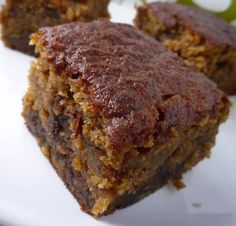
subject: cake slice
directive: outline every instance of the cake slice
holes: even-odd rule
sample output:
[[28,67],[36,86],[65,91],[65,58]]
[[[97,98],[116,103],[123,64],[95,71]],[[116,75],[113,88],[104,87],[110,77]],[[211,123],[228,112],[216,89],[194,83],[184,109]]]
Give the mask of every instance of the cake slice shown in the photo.
[[193,66],[218,84],[219,89],[220,88],[228,94],[236,94],[236,28],[212,14],[200,9],[173,3],[169,3],[153,2],[155,3],[146,4],[138,8],[135,23],[138,28],[162,42],[166,47],[175,52],[185,59],[187,63]]
[[33,55],[34,53],[34,48],[29,45],[29,38],[30,34],[37,31],[40,27],[56,25],[76,21],[91,21],[100,17],[107,18],[109,17],[107,6],[108,6],[109,0],[32,0],[6,0],[6,2],[2,9],[1,13],[2,35],[2,39],[5,45],[13,49],[21,51],[28,54]]
[[96,217],[111,213],[116,209],[124,207],[138,201],[162,186],[170,180],[175,180],[205,157],[209,156],[211,148],[214,144],[219,125],[227,118],[230,105],[228,98],[223,92],[217,89],[215,84],[203,75],[185,64],[177,55],[165,49],[163,45],[132,26],[99,20],[91,23],[83,23],[79,22],[52,27],[43,28],[33,35],[31,42],[35,44],[36,50],[40,57],[32,65],[29,78],[30,82],[29,88],[24,98],[24,107],[23,114],[28,128],[36,138],[40,147],[68,188],[81,205],[83,210]]

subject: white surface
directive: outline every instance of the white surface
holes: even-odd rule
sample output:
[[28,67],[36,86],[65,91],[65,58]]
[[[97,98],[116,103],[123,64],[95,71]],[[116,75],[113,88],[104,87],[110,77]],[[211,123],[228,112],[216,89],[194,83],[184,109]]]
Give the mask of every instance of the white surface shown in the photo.
[[[63,184],[39,149],[34,139],[26,129],[21,115],[22,107],[21,99],[27,88],[27,76],[31,58],[23,54],[7,49],[0,42],[0,151],[0,224],[23,226],[130,226],[163,226],[167,225],[184,226],[236,226],[236,122],[236,106],[232,109],[229,120],[220,128],[220,132],[217,138],[217,144],[213,149],[211,159],[202,162],[190,172],[185,175],[184,180],[188,187],[178,192],[167,186],[136,204],[123,210],[119,210],[115,214],[96,220],[81,211],[78,204]],[[134,10],[116,5],[112,5],[111,9],[114,21],[131,22],[134,15]],[[236,105],[236,97],[231,98]]]

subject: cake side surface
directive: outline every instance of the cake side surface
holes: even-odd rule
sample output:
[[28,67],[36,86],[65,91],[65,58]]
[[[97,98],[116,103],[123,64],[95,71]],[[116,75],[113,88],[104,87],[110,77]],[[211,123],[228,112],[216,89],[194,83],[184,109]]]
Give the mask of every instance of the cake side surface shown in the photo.
[[226,95],[216,88],[215,84],[190,67],[186,66],[180,58],[165,49],[159,42],[128,25],[117,24],[106,21],[98,21],[91,23],[74,23],[48,28],[44,28],[32,36],[32,42],[36,44],[36,50],[39,54],[37,61],[32,64],[29,80],[30,84],[28,91],[24,98],[24,108],[23,115],[29,129],[37,139],[42,150],[49,159],[59,175],[85,211],[94,216],[99,216],[110,213],[117,209],[134,203],[162,186],[169,180],[179,178],[181,174],[190,169],[202,159],[208,156],[220,124],[227,118],[230,104]]
[[228,94],[236,94],[236,57],[236,28],[219,18],[203,10],[172,3],[163,3],[157,2],[153,3],[147,4],[138,8],[135,23],[137,27],[163,43],[166,47],[175,52],[180,56],[185,59],[187,63],[193,66],[213,80],[220,88]]

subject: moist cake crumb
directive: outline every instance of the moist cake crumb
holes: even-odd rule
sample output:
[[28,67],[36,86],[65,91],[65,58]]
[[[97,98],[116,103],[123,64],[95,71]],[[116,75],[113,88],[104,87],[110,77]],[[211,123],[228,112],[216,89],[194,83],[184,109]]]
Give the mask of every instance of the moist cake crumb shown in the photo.
[[30,84],[24,99],[24,106],[23,115],[27,126],[31,132],[37,139],[42,150],[47,150],[47,157],[68,188],[80,204],[84,211],[96,217],[109,214],[118,209],[133,204],[156,190],[173,179],[177,178],[207,156],[214,144],[219,125],[228,117],[230,103],[227,96],[217,88],[215,84],[203,75],[185,64],[182,59],[167,49],[159,42],[133,27],[128,25],[99,20],[94,22],[88,23],[79,22],[52,27],[42,28],[32,36],[32,41],[39,56],[36,62],[32,64],[29,78]]

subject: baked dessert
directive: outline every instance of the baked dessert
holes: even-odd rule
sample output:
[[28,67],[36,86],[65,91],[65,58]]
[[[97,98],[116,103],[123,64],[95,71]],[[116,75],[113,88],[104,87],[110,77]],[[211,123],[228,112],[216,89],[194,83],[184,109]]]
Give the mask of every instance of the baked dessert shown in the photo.
[[189,63],[202,72],[215,82],[217,83],[219,87],[228,94],[236,94],[236,28],[219,18],[203,10],[186,6],[180,4],[155,2],[155,3],[146,4],[138,8],[135,23],[138,28],[160,41],[169,49],[177,53]]
[[29,45],[29,38],[30,34],[37,31],[40,27],[56,25],[74,21],[91,21],[101,17],[108,18],[109,16],[107,7],[110,0],[40,0],[6,0],[6,2],[2,9],[1,13],[2,35],[2,39],[5,45],[13,49],[21,51],[28,54],[33,55],[34,51],[33,47]]
[[132,26],[100,20],[92,23],[84,23],[78,22],[52,27],[43,28],[33,35],[31,42],[35,44],[36,50],[40,57],[32,65],[29,78],[30,84],[28,91],[24,98],[24,106],[23,115],[29,129],[38,141],[40,147],[69,189],[81,205],[83,210],[96,217],[110,213],[119,208],[131,205],[162,186],[170,180],[174,180],[176,185],[182,173],[190,169],[202,159],[209,156],[210,150],[214,144],[219,125],[226,119],[229,111],[230,102],[224,93],[216,88],[215,84],[203,75],[185,64],[177,55],[165,49],[163,45]]

